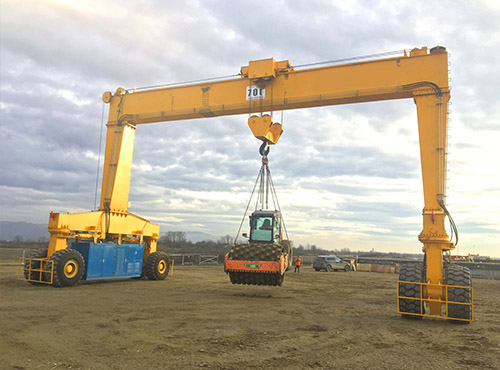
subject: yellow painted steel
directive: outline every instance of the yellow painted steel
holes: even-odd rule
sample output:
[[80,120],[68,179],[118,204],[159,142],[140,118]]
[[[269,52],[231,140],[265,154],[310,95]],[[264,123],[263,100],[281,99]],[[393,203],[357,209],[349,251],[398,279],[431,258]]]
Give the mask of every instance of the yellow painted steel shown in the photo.
[[[424,81],[432,82],[448,94],[448,68],[447,53],[439,49],[429,54],[404,56],[363,62],[299,70],[291,68],[276,68],[273,76],[265,80],[261,78],[253,79],[242,73],[241,78],[141,91],[129,93],[119,88],[110,101],[110,113],[108,125],[118,121],[136,124],[231,115],[249,113],[259,113],[263,111],[292,109],[414,97],[414,89],[409,85]],[[247,100],[247,87],[258,84],[266,88],[265,98],[256,100]],[[431,88],[427,87],[424,91],[434,94]],[[278,62],[289,65],[289,61]],[[242,72],[250,68],[243,67]]]
[[168,276],[172,276],[173,275],[174,261],[172,258],[170,261],[170,266],[168,274]]
[[273,123],[271,116],[266,114],[260,117],[255,115],[251,116],[248,120],[248,124],[251,130],[255,137],[261,140],[266,143],[271,144],[276,144],[280,137],[283,131],[282,125],[278,123]]
[[161,260],[158,265],[158,270],[160,274],[162,274],[167,270],[168,262],[164,260]]
[[447,107],[450,96],[448,81],[448,54],[442,46],[429,50],[424,47],[396,57],[315,68],[296,69],[287,61],[276,61],[272,58],[254,61],[241,68],[239,78],[153,89],[128,91],[119,87],[115,93],[107,92],[103,93],[103,101],[109,104],[104,170],[99,211],[76,214],[54,214],[49,221],[50,240],[48,256],[65,247],[69,237],[78,236],[96,241],[114,238],[120,243],[125,240],[136,240],[145,243],[144,262],[150,253],[155,252],[160,227],[128,212],[128,203],[134,136],[137,125],[148,123],[243,114],[253,114],[248,123],[256,137],[271,144],[277,143],[283,128],[262,113],[283,110],[395,99],[413,98],[417,109],[424,195],[423,228],[419,236],[426,254],[426,283],[423,287],[425,298],[429,300],[431,313],[440,312],[444,293],[440,286],[444,283],[442,253],[454,249],[444,228],[444,219],[447,119]]
[[[20,257],[18,265],[18,280],[26,281],[43,284],[52,284],[53,280],[53,261],[49,260],[46,258],[30,258]],[[38,267],[33,267],[34,262],[40,265]],[[29,276],[26,278],[25,276]]]
[[51,215],[49,219],[49,231],[51,236],[49,242],[48,257],[59,250],[67,248],[67,242],[68,238],[75,237],[87,238],[94,242],[107,238],[115,238],[120,244],[126,237],[126,241],[135,241],[140,243],[144,242],[147,246],[147,256],[156,251],[156,247],[159,236],[159,225],[152,224],[147,220],[137,216],[129,212],[116,212],[96,211],[82,213],[70,214],[56,213]]
[[78,264],[73,260],[69,260],[71,261],[67,261],[63,267],[63,269],[65,277],[69,278],[73,278],[78,273],[79,267],[78,269]]
[[[446,319],[450,319],[458,321],[463,321],[472,322],[474,319],[473,292],[473,287],[471,286],[463,287],[465,286],[461,286],[442,284],[435,284],[414,282],[402,281],[398,281],[398,288],[400,283],[417,285],[420,286],[420,297],[407,297],[399,295],[399,289],[397,289],[397,312],[399,314]],[[413,300],[420,302],[421,311],[424,312],[423,308],[426,301],[430,309],[431,304],[439,305],[440,309],[439,312],[435,311],[430,314],[424,314],[404,312],[400,311],[400,299]],[[451,304],[465,305],[471,307],[471,318],[469,319],[450,317],[448,313],[448,306]],[[459,302],[448,300],[447,294],[448,288],[453,288],[470,289],[470,302]],[[434,288],[443,292],[442,298],[434,299],[427,296],[424,292],[429,289],[434,284]]]

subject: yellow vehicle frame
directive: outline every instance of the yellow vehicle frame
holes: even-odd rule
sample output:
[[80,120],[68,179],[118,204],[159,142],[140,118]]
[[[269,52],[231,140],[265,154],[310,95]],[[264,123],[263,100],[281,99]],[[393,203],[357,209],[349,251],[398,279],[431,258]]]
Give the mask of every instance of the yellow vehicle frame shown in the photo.
[[[46,258],[28,258],[22,257],[19,259],[18,270],[18,280],[28,281],[36,283],[52,285],[53,281],[53,261],[49,260]],[[37,268],[33,264],[38,264]]]
[[[49,220],[50,239],[47,258],[58,250],[66,248],[68,237],[89,238],[96,242],[100,240],[135,241],[145,244],[144,257],[155,251],[159,233],[159,226],[129,212],[128,200],[135,129],[138,125],[156,122],[206,118],[248,113],[253,114],[248,123],[257,137],[270,144],[275,144],[281,134],[281,125],[272,122],[272,116],[262,116],[262,112],[386,100],[411,98],[416,103],[424,195],[423,228],[419,236],[426,256],[426,275],[425,298],[433,315],[439,315],[446,296],[443,292],[443,253],[455,249],[445,229],[445,182],[447,135],[447,107],[450,97],[448,82],[448,55],[444,47],[431,48],[423,47],[396,57],[314,68],[296,69],[287,61],[276,61],[272,58],[248,62],[248,66],[242,67],[238,78],[137,91],[128,91],[119,87],[115,93],[105,92],[102,100],[110,105],[100,206],[98,211],[73,214],[52,213]],[[266,93],[258,99],[249,99],[247,93],[253,89]]]
[[[398,288],[401,283],[419,286],[420,296],[418,297],[409,297],[400,295],[399,288],[397,291],[397,312],[404,315],[446,319],[450,319],[448,308],[450,304],[454,304],[470,306],[471,312],[470,319],[464,318],[452,318],[453,320],[467,322],[472,322],[474,319],[473,294],[473,287],[467,287],[454,285],[440,284],[435,284],[419,282],[398,281]],[[427,302],[428,308],[432,304],[441,306],[441,312],[428,314],[412,313],[400,310],[400,304],[401,300],[414,300],[420,302],[420,311],[425,313],[425,303]],[[471,302],[461,302],[453,301],[448,299],[448,288],[453,288],[468,289],[470,292]],[[440,289],[442,292],[442,298],[438,299],[428,298],[427,292],[431,286],[435,290]]]

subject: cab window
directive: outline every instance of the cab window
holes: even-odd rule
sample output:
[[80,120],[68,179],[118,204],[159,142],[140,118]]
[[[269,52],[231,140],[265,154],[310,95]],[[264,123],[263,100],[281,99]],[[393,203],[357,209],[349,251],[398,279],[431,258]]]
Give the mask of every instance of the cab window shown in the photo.
[[273,240],[273,217],[260,217],[252,219],[251,228],[251,239],[254,241],[263,241],[268,242]]

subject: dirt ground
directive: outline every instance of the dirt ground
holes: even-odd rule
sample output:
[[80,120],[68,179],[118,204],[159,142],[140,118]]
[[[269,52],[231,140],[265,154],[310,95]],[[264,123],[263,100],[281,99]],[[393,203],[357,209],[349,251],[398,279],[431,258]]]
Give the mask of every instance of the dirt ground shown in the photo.
[[0,319],[1,347],[0,368],[7,369],[339,369],[500,369],[500,280],[474,280],[475,320],[471,325],[459,325],[436,319],[410,320],[401,318],[396,312],[396,274],[352,272],[315,272],[306,265],[300,274],[287,273],[282,287],[262,287],[231,285],[221,266],[176,266],[173,276],[164,281],[128,280],[82,283],[74,288],[55,288],[47,286],[35,286],[17,280],[17,267],[1,265],[0,270]]

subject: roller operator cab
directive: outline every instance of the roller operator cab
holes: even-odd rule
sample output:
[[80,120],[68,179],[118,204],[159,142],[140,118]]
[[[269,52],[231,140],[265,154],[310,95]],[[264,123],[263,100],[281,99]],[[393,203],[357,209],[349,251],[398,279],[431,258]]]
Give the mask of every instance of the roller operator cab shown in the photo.
[[249,243],[280,243],[282,238],[281,229],[281,214],[277,211],[265,211],[261,210],[259,211],[255,211],[250,217],[250,234]]
[[292,248],[290,240],[283,240],[282,228],[283,224],[280,212],[271,210],[255,210],[250,217],[250,234],[243,233],[243,237],[249,237],[248,243],[235,243],[232,247],[230,251],[225,257],[225,270],[229,275],[230,279],[233,284],[263,285],[281,286],[285,272],[290,268],[292,260]]

